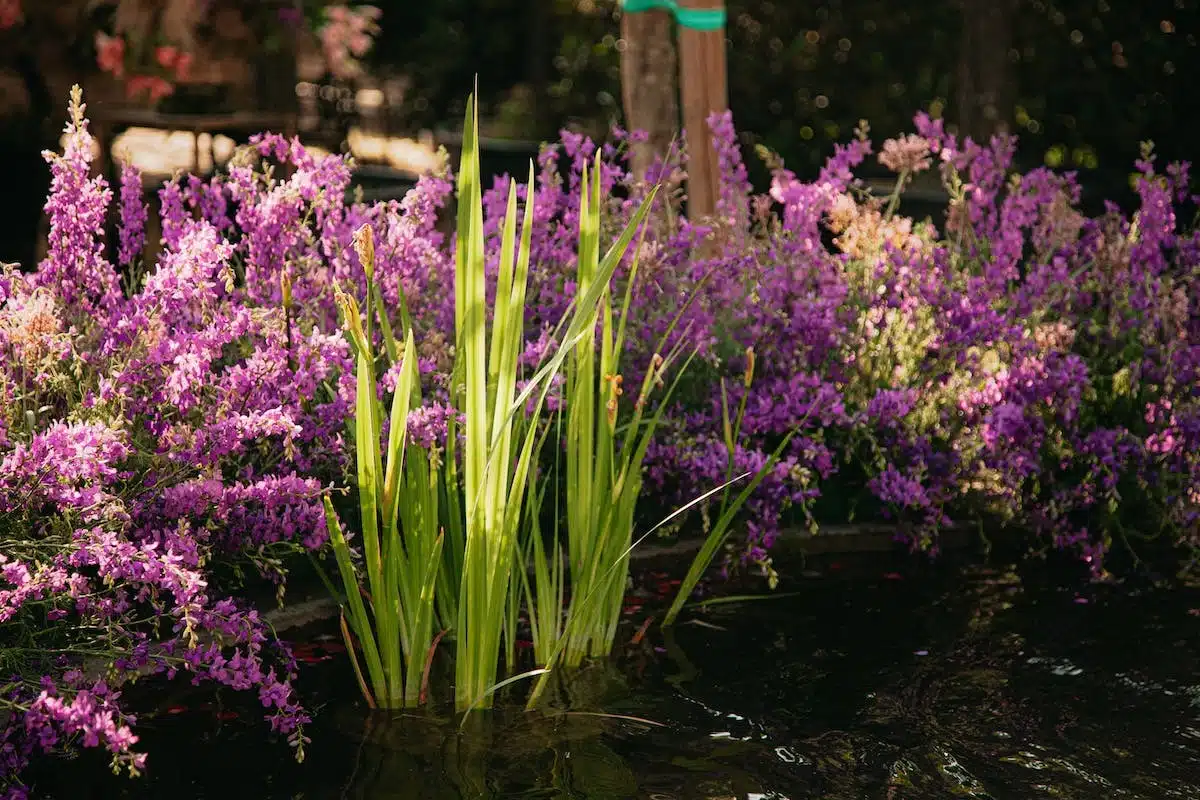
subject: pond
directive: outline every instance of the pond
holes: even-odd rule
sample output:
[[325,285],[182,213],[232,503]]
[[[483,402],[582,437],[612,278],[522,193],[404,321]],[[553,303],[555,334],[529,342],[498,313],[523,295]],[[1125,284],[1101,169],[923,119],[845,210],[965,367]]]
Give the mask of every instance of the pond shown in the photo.
[[[136,782],[111,778],[91,753],[34,773],[38,795],[59,798],[430,798],[618,798],[778,800],[880,798],[1200,798],[1200,664],[1194,648],[1200,620],[1200,593],[1194,589],[1083,583],[1040,566],[978,563],[938,564],[871,556],[812,563],[772,600],[710,605],[666,637],[653,625],[613,668],[591,668],[565,687],[574,708],[588,713],[551,717],[499,710],[461,731],[421,716],[368,720],[337,642],[325,629],[306,630],[299,687],[314,713],[308,759],[297,766],[282,743],[270,742],[253,708],[181,692],[138,723],[150,759],[148,775]],[[629,642],[639,628],[639,610],[621,637]]]

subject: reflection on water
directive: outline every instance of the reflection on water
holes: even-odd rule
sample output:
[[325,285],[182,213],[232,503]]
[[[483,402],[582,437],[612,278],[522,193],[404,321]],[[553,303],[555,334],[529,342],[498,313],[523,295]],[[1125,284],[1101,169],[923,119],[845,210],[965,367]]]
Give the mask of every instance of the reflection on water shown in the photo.
[[878,565],[830,566],[824,575],[789,587],[796,595],[766,602],[712,607],[701,625],[680,625],[672,637],[652,631],[615,666],[594,666],[557,687],[561,708],[531,715],[513,708],[475,717],[464,727],[423,714],[369,719],[352,696],[353,682],[341,656],[311,665],[300,680],[315,709],[309,760],[300,767],[288,760],[285,745],[268,743],[250,708],[237,705],[238,719],[202,707],[145,721],[143,729],[152,774],[136,784],[103,781],[99,760],[41,775],[40,789],[54,797],[423,799],[502,798],[816,800],[1055,797],[1067,800],[1200,798],[1200,665],[1195,652],[1200,592],[1141,590],[1118,586],[1058,585],[1043,575],[1002,566],[936,570],[910,564],[908,576]]

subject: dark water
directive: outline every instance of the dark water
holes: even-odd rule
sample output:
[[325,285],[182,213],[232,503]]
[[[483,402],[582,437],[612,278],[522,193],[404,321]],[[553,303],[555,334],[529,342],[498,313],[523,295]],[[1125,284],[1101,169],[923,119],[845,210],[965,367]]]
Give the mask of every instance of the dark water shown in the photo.
[[793,582],[786,598],[708,608],[699,624],[682,624],[668,640],[655,627],[613,667],[593,668],[560,689],[573,709],[636,717],[646,721],[586,715],[532,716],[513,710],[496,712],[465,731],[423,716],[369,721],[357,701],[343,654],[302,647],[309,662],[299,684],[315,710],[308,759],[299,766],[233,694],[210,706],[211,696],[173,696],[141,725],[151,773],[135,783],[108,778],[102,762],[82,758],[38,773],[40,795],[62,798],[430,798],[618,798],[775,800],[945,798],[1200,798],[1200,591],[1089,584],[1004,565],[942,567],[874,563],[834,564]]

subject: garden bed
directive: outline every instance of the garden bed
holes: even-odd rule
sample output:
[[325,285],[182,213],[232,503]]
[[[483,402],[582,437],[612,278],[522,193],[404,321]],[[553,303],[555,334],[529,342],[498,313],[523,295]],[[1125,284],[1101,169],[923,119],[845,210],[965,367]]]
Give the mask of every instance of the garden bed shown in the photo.
[[[80,97],[74,95],[64,154],[52,158],[49,253],[37,269],[0,271],[0,654],[12,679],[0,698],[9,716],[0,733],[4,791],[21,797],[23,771],[83,746],[128,774],[147,765],[131,710],[156,707],[155,694],[191,682],[240,719],[255,705],[285,755],[304,756],[312,731],[362,725],[362,704],[427,716],[434,731],[491,718],[510,764],[568,758],[537,719],[568,727],[595,712],[665,719],[673,740],[637,738],[668,761],[715,758],[719,792],[731,752],[760,765],[739,774],[736,792],[928,788],[950,775],[959,786],[1025,787],[1022,778],[990,771],[986,756],[1025,758],[979,742],[977,729],[896,737],[915,720],[898,688],[883,706],[853,704],[867,716],[853,758],[884,767],[829,773],[826,760],[845,751],[845,716],[807,728],[789,708],[817,708],[792,682],[854,698],[925,678],[923,658],[945,646],[937,669],[985,669],[972,653],[1006,648],[998,675],[949,688],[996,707],[981,691],[1033,679],[1013,638],[1029,620],[986,632],[1014,592],[1011,572],[975,571],[933,602],[969,616],[962,647],[939,639],[963,620],[895,639],[887,662],[823,663],[821,652],[870,646],[869,637],[804,639],[786,591],[760,602],[763,625],[734,626],[711,587],[751,593],[812,575],[811,561],[867,563],[886,548],[900,565],[874,574],[880,586],[962,579],[933,569],[981,531],[1020,531],[1035,555],[1070,559],[1081,595],[1061,602],[1062,615],[1109,592],[1120,557],[1155,537],[1183,576],[1195,565],[1200,528],[1200,236],[1179,223],[1195,209],[1183,165],[1157,169],[1148,149],[1138,164],[1139,211],[1084,217],[1072,178],[1044,170],[1013,174],[1010,142],[981,147],[919,115],[916,135],[884,143],[878,160],[896,174],[897,192],[881,200],[853,175],[873,146],[860,139],[838,149],[817,181],[806,185],[777,163],[770,194],[752,194],[728,114],[711,118],[725,185],[716,217],[689,221],[625,170],[623,151],[572,135],[540,156],[534,186],[485,185],[471,115],[456,173],[424,175],[401,203],[351,203],[349,165],[276,135],[257,136],[225,174],[171,181],[158,192],[162,250],[146,264],[142,176],[127,166],[114,190],[92,172],[92,143]],[[950,203],[941,227],[897,214],[903,188],[936,163]],[[692,671],[671,649],[696,631],[731,633],[726,650],[701,637],[702,673],[730,684],[672,693]],[[932,613],[921,592],[896,605],[871,582],[856,585],[867,616]],[[721,694],[763,684],[740,654],[783,672],[767,701]],[[318,564],[341,613],[335,629],[304,577]],[[297,690],[308,657],[341,672],[307,698]],[[399,752],[419,771],[430,752],[391,741],[396,726],[359,742]],[[271,627],[321,626],[321,646],[291,648]],[[296,580],[283,613],[246,587],[280,587],[289,570]],[[579,734],[613,764],[610,717]],[[1156,682],[1189,693],[1193,675],[1168,659]],[[1047,749],[1040,715],[1012,719],[1012,731]],[[874,663],[862,682],[822,684],[812,672],[847,670]],[[683,163],[669,162],[648,183],[665,193],[682,184]],[[836,619],[839,583],[804,598]],[[1065,786],[1096,765],[1084,751],[1071,751]],[[1157,611],[1120,599],[1177,631],[1182,610]],[[632,776],[647,787],[681,778],[655,768]],[[109,259],[103,223],[110,204],[120,217]],[[1140,733],[1130,746],[1161,749],[1158,730]],[[1036,655],[1066,667],[1055,638]],[[1131,674],[1096,658],[1105,682]],[[439,223],[455,200],[455,237]],[[507,736],[504,719],[541,740]],[[1180,717],[1168,700],[1158,728]]]

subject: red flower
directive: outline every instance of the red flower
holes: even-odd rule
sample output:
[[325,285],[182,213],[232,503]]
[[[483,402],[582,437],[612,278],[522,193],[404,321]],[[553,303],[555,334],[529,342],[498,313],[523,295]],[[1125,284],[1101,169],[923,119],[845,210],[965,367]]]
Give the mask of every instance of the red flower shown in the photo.
[[95,41],[97,53],[97,63],[101,70],[112,74],[118,78],[122,77],[124,72],[125,42],[121,37],[108,36],[102,32],[97,32]]
[[160,77],[147,75],[135,75],[130,77],[126,83],[126,94],[130,99],[145,93],[151,102],[157,102],[173,93],[175,88],[171,83]]
[[20,0],[0,0],[0,31],[17,25],[22,19],[22,12]]
[[180,52],[175,60],[174,69],[175,78],[177,82],[185,81],[189,77],[191,68],[193,61],[193,56],[187,52]]
[[180,54],[177,48],[170,46],[158,46],[155,51],[155,58],[158,64],[165,69],[171,69],[175,64]]

